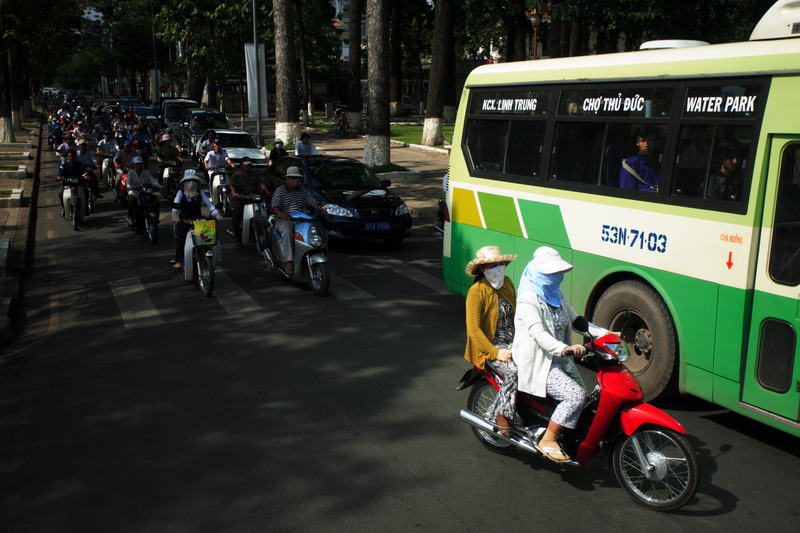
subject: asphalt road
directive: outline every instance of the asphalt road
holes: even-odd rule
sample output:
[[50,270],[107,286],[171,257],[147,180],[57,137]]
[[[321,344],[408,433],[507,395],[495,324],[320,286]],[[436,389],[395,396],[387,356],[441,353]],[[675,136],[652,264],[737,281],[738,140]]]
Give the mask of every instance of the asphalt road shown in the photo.
[[[669,514],[651,512],[634,504],[599,461],[582,470],[553,464],[529,455],[499,456],[484,450],[458,415],[469,394],[453,390],[468,364],[463,360],[463,297],[444,292],[440,277],[441,242],[430,227],[417,228],[399,250],[388,250],[380,243],[340,244],[331,249],[332,294],[320,299],[304,287],[279,280],[265,270],[254,250],[226,242],[214,297],[208,298],[170,272],[171,232],[165,208],[160,243],[155,246],[126,229],[123,210],[105,198],[85,229],[75,233],[58,214],[55,183],[42,183],[34,271],[26,284],[26,333],[0,355],[0,532],[280,531],[586,531],[797,531],[800,458],[796,439],[692,398],[663,406],[686,426],[701,463],[702,478],[696,499],[681,511]],[[142,287],[134,299],[124,287]],[[42,171],[55,174],[52,161]]]

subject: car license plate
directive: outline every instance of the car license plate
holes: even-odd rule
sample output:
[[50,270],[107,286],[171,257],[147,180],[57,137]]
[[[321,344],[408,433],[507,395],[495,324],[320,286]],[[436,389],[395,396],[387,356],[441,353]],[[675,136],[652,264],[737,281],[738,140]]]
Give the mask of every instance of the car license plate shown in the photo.
[[373,223],[365,223],[364,227],[366,231],[383,230],[391,230],[391,223],[387,222],[375,222]]

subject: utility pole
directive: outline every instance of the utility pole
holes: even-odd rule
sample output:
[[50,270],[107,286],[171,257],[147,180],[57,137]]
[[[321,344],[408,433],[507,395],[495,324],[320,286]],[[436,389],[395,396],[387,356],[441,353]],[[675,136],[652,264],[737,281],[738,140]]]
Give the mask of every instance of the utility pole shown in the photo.
[[262,135],[262,126],[261,119],[262,115],[261,111],[260,88],[260,58],[257,34],[257,21],[256,0],[252,0],[253,22],[253,35],[255,62],[255,80],[257,109],[256,124],[257,133],[256,136],[256,141],[259,148],[264,146]]

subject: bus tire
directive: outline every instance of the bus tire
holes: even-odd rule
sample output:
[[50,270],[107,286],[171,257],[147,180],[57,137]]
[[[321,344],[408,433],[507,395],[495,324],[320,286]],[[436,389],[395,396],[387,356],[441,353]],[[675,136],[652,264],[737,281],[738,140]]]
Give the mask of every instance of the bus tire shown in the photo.
[[676,390],[675,383],[677,355],[677,338],[673,319],[665,303],[655,290],[642,282],[630,280],[617,283],[606,290],[598,301],[593,314],[592,322],[613,331],[622,332],[622,336],[630,351],[630,360],[624,365],[633,374],[643,389],[645,401],[666,398],[675,394]]

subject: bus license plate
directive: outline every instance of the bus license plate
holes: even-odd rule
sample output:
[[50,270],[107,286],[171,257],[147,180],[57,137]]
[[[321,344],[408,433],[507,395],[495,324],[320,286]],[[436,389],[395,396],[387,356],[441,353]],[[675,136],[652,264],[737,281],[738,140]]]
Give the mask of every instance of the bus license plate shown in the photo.
[[365,223],[363,228],[367,231],[382,230],[391,230],[391,223],[387,222],[374,222],[372,223]]

